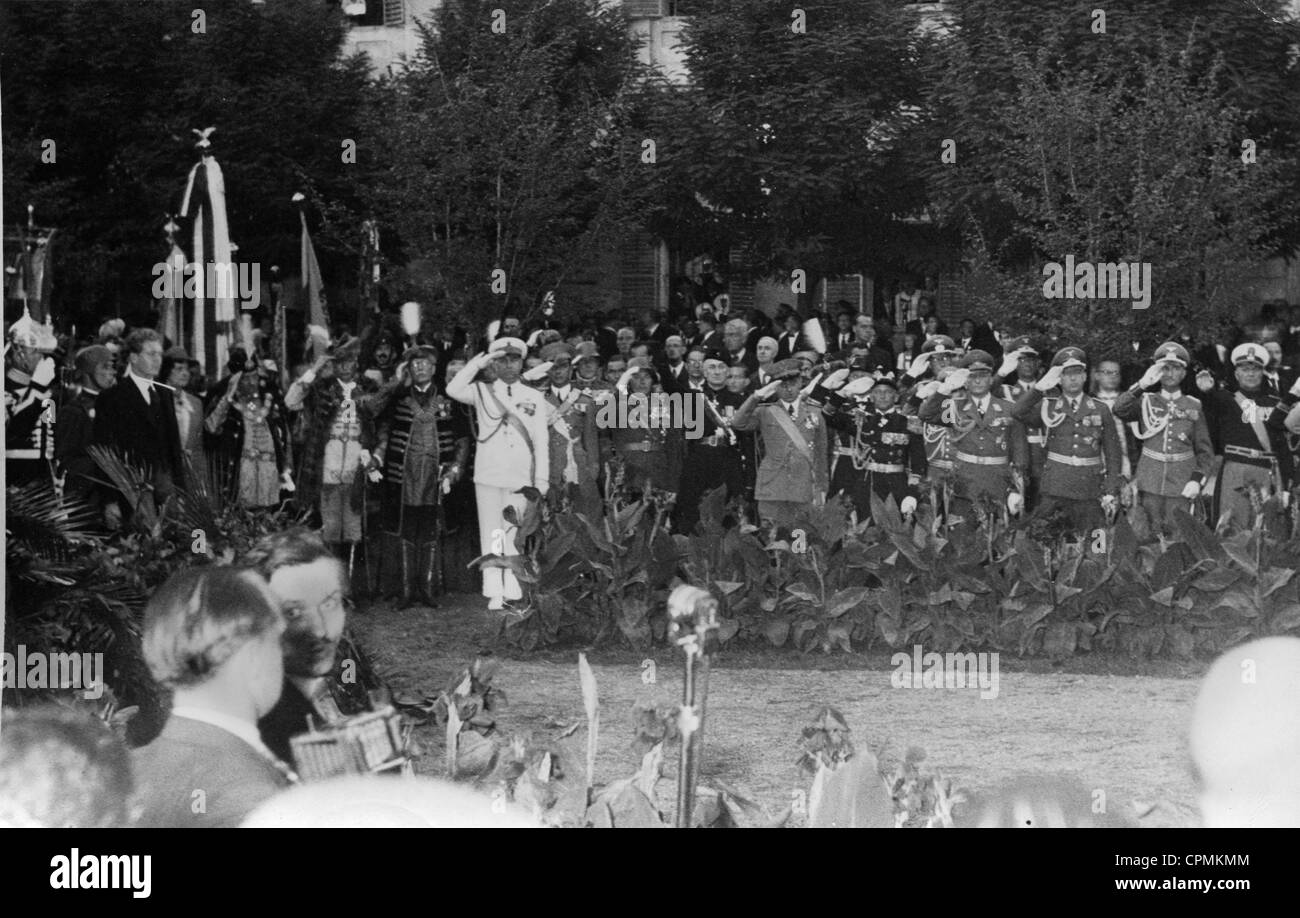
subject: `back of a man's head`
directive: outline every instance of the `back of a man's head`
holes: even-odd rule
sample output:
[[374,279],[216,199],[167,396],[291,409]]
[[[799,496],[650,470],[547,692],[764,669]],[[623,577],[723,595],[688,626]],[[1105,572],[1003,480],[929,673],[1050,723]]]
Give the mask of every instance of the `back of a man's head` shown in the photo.
[[265,581],[256,572],[216,566],[190,569],[176,574],[156,590],[145,609],[143,651],[151,672],[157,681],[172,688],[187,688],[201,685],[213,677],[245,644],[281,627],[280,615]]
[[1196,773],[1203,823],[1208,827],[1241,826],[1300,826],[1300,637],[1274,637],[1246,643],[1223,654],[1204,677],[1195,705],[1190,734],[1190,748]]
[[7,710],[4,715],[3,741],[0,745],[0,827],[116,827],[130,824],[129,801],[134,788],[129,757],[124,746],[104,724],[87,714],[54,705]]

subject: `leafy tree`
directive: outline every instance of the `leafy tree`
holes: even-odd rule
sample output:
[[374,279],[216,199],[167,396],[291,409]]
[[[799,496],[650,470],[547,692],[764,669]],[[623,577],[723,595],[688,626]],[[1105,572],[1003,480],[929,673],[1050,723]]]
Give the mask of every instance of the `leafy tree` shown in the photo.
[[[1113,344],[1115,321],[1131,327],[1132,337],[1154,338],[1191,327],[1210,333],[1242,303],[1241,275],[1270,254],[1288,249],[1300,235],[1300,218],[1285,205],[1297,194],[1296,152],[1300,147],[1300,74],[1293,49],[1300,32],[1281,17],[1281,2],[1250,4],[1195,0],[1177,4],[1151,0],[1107,10],[1106,33],[1092,31],[1094,4],[1071,2],[1046,6],[1017,0],[960,0],[952,4],[953,28],[937,59],[931,100],[937,137],[957,140],[956,163],[930,162],[931,191],[941,220],[966,234],[979,314],[1020,328],[1028,323],[1079,340],[1090,335],[1101,349]],[[1058,261],[1068,252],[1080,261],[1144,261],[1152,263],[1155,289],[1152,308],[1135,313],[1127,303],[1044,300],[1042,261]],[[1242,140],[1255,140],[1258,163],[1242,163]]]
[[1282,169],[1295,167],[1275,161],[1243,164],[1240,143],[1243,118],[1208,86],[1196,86],[1186,58],[1168,57],[1144,63],[1140,83],[1110,82],[1091,72],[1064,73],[1044,55],[1035,62],[1021,60],[1021,93],[1005,108],[992,112],[993,123],[1003,130],[999,168],[992,187],[1015,212],[1018,226],[1045,260],[1059,262],[1069,253],[1079,262],[1134,262],[1152,265],[1151,307],[1135,317],[1130,301],[1095,299],[1044,300],[1042,261],[1034,261],[1025,275],[1008,265],[1009,281],[1023,280],[1019,293],[1000,303],[985,303],[984,314],[1016,327],[1029,323],[1072,338],[1091,335],[1101,345],[1113,343],[1115,323],[1135,321],[1139,337],[1160,336],[1192,327],[1211,332],[1240,305],[1244,273],[1268,256],[1265,240],[1279,215],[1270,203]]
[[798,266],[808,273],[810,292],[818,275],[854,270],[899,250],[890,246],[908,230],[897,218],[920,211],[925,203],[910,137],[923,120],[921,60],[928,39],[917,29],[918,14],[904,5],[880,0],[816,0],[798,3],[806,30],[798,34],[791,7],[758,0],[708,0],[692,6],[682,39],[691,80],[688,86],[661,91],[654,109],[652,136],[658,141],[657,200],[652,226],[685,249],[742,250],[749,267],[759,274],[783,274]]
[[[204,29],[198,32],[192,5],[139,2],[3,3],[0,7],[0,79],[4,88],[5,224],[25,223],[27,203],[35,206],[37,222],[62,228],[54,252],[56,314],[63,321],[90,323],[115,310],[140,313],[150,304],[151,267],[167,255],[162,226],[179,205],[188,169],[198,160],[191,130],[214,126],[213,149],[225,174],[232,239],[240,245],[239,260],[295,266],[299,225],[290,197],[298,189],[318,199],[350,200],[356,167],[342,162],[342,140],[354,137],[370,83],[364,59],[340,60],[346,24],[338,9],[313,0],[281,0],[257,6],[241,0],[211,0],[202,4]],[[331,257],[356,230],[351,225],[319,239],[326,274],[334,267]],[[56,162],[41,162],[44,139],[56,141]]]
[[[422,50],[409,67],[386,86],[367,129],[373,143],[383,143],[384,153],[367,176],[372,206],[397,229],[399,250],[388,252],[414,264],[398,282],[400,295],[436,299],[433,315],[480,327],[510,304],[521,313],[533,308],[577,266],[617,240],[632,225],[640,164],[624,131],[634,110],[640,70],[622,10],[590,0],[560,3],[537,0],[468,0],[440,8],[423,32]],[[504,271],[505,294],[492,289],[493,271]],[[495,9],[504,10],[504,30],[493,30]]]

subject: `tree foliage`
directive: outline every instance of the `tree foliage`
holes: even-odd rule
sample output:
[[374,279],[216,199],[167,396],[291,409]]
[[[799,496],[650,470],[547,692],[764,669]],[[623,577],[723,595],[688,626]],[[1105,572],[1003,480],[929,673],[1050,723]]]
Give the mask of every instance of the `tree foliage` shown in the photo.
[[[423,284],[408,284],[402,295],[438,299],[444,316],[483,325],[510,302],[522,313],[535,306],[577,266],[619,240],[637,195],[635,174],[642,167],[624,130],[634,109],[639,70],[622,10],[593,2],[469,1],[440,8],[431,27],[424,26],[421,54],[388,85],[367,129],[385,149],[381,164],[367,177],[374,206],[397,228],[403,257],[432,264]],[[506,294],[492,291],[492,272],[504,270]],[[505,10],[504,31],[492,30],[494,9]]]
[[[167,214],[178,209],[187,172],[197,159],[192,130],[216,126],[212,146],[225,175],[232,239],[241,246],[239,259],[295,266],[298,224],[290,196],[299,189],[318,199],[347,200],[353,195],[353,167],[341,161],[342,140],[353,138],[368,89],[367,66],[362,59],[340,60],[347,25],[337,8],[312,0],[283,0],[256,6],[240,0],[204,2],[201,32],[190,5],[149,2],[6,3],[0,9],[0,79],[4,88],[5,224],[26,222],[26,205],[34,205],[38,223],[62,228],[54,253],[56,314],[72,321],[91,321],[119,307],[128,314],[149,306],[152,266],[168,254],[162,229]],[[42,162],[42,141],[55,141],[56,162]],[[338,242],[327,232],[320,241],[325,257]]]
[[791,7],[755,0],[711,0],[692,5],[682,38],[691,84],[662,93],[651,135],[659,140],[658,203],[653,225],[671,239],[689,247],[743,250],[749,265],[761,273],[801,267],[811,274],[861,269],[865,258],[877,256],[901,230],[897,217],[920,211],[925,202],[907,138],[921,120],[920,59],[927,39],[917,29],[917,14],[903,5],[875,0],[819,0],[799,4],[807,31],[795,33]]
[[[1114,337],[1115,322],[1132,326],[1132,337],[1157,337],[1192,326],[1210,333],[1222,318],[1231,318],[1246,295],[1241,279],[1252,267],[1296,239],[1300,221],[1287,203],[1296,195],[1300,75],[1291,46],[1300,34],[1266,9],[1280,4],[1142,2],[1107,12],[1106,33],[1092,32],[1094,4],[1068,3],[1044,7],[1012,0],[963,0],[954,4],[954,29],[945,42],[931,100],[938,136],[957,140],[957,162],[929,164],[932,194],[942,221],[965,232],[978,287],[974,307],[984,316],[1020,327],[1028,319],[1045,331],[1089,336],[1101,347]],[[1129,302],[1043,299],[1041,265],[1068,255],[1087,262],[1134,261],[1153,264],[1153,306],[1135,314]],[[1257,163],[1243,163],[1243,139],[1254,141]]]

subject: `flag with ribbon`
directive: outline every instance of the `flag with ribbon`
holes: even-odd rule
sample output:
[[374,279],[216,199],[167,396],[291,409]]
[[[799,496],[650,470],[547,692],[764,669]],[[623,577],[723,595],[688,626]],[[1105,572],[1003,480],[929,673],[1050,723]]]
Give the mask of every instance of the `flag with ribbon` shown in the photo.
[[[300,253],[302,290],[307,307],[308,321],[309,326],[316,326],[328,332],[329,325],[321,273],[309,231],[304,210],[300,207],[299,211],[302,229]],[[294,196],[294,201],[301,204],[303,196],[299,194]],[[309,337],[314,350],[316,338]],[[313,351],[309,358],[316,356]]]
[[190,262],[194,267],[194,290],[191,353],[207,375],[216,375],[226,363],[233,323],[236,317],[235,301],[237,288],[226,209],[224,178],[219,164],[211,152],[210,134],[216,129],[194,130],[199,137],[200,160],[190,171],[179,216],[189,222]]

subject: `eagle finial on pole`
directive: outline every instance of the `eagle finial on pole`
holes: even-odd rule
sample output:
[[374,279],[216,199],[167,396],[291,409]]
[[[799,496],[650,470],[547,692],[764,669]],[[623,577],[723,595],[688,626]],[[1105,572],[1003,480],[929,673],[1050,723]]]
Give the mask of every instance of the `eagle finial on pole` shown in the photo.
[[217,129],[213,126],[202,129],[191,129],[191,132],[199,138],[194,145],[204,151],[208,150],[211,146],[210,135]]

